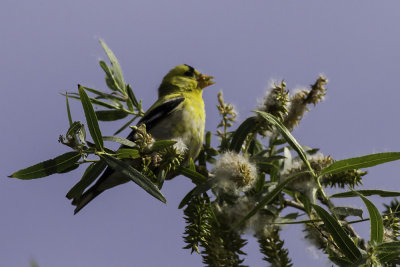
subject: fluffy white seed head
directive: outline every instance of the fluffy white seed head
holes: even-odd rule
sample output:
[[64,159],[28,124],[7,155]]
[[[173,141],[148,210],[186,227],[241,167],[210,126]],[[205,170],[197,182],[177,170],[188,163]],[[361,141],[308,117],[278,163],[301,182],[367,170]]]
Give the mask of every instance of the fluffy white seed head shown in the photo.
[[228,152],[222,153],[212,172],[217,180],[217,188],[224,191],[229,193],[236,194],[241,191],[244,192],[250,189],[256,180],[257,176],[257,171],[255,165],[249,162],[249,160],[243,156],[234,152]]
[[173,147],[176,151],[178,153],[182,155],[185,154],[188,149],[188,148],[184,142],[183,142],[182,138],[173,139],[177,142],[173,145]]

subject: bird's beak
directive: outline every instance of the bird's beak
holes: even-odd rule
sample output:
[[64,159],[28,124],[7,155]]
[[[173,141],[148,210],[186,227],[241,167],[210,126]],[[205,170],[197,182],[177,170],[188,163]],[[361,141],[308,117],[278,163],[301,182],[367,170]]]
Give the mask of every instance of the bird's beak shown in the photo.
[[214,77],[202,74],[200,74],[197,80],[198,82],[198,86],[203,89],[204,88],[214,84],[216,83],[210,79],[214,79]]

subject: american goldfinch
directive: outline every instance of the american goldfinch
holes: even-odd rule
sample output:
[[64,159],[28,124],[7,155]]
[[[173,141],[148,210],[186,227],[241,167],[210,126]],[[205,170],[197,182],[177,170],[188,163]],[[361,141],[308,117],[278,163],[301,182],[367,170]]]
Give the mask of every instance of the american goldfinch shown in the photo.
[[[204,88],[213,84],[212,76],[205,75],[188,65],[179,65],[175,67],[164,77],[158,90],[158,99],[149,109],[140,120],[137,125],[145,124],[147,132],[156,140],[180,140],[187,148],[185,155],[186,160],[190,158],[195,159],[198,155],[202,146],[205,126],[205,115],[204,102],[202,98],[202,93]],[[129,180],[113,169],[108,167],[96,183],[78,198],[73,199],[72,204],[76,206],[75,214],[101,193],[107,189],[126,182]],[[130,134],[127,139],[134,141],[136,133],[134,129]]]

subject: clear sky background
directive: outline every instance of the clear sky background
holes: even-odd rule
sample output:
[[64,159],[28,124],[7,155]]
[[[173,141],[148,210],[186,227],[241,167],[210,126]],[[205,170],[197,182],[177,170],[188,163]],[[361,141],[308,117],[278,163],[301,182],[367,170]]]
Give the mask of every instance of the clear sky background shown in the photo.
[[[58,93],[75,90],[78,83],[101,90],[105,89],[104,76],[97,60],[106,58],[97,39],[103,38],[119,58],[127,82],[131,83],[138,98],[142,98],[146,109],[156,98],[156,90],[162,78],[173,66],[184,63],[189,64],[215,77],[216,84],[206,89],[204,96],[208,116],[206,128],[214,131],[218,121],[216,105],[218,91],[223,90],[226,101],[234,103],[243,120],[264,94],[270,79],[285,79],[289,89],[307,87],[323,72],[329,79],[327,99],[307,115],[294,134],[301,144],[316,147],[338,159],[379,152],[400,151],[399,135],[400,63],[400,3],[396,1],[270,1],[208,0],[98,1],[2,0],[0,6],[0,138],[0,177],[0,266],[29,266],[29,259],[35,259],[41,267],[128,266],[202,266],[201,257],[182,249],[184,225],[182,211],[177,209],[178,203],[192,186],[187,179],[180,177],[165,183],[163,192],[168,201],[167,206],[156,200],[132,183],[121,186],[101,195],[76,216],[65,194],[80,179],[83,168],[70,173],[29,181],[14,180],[5,177],[17,170],[64,153],[69,149],[57,142],[59,135],[66,132],[68,125],[64,98]],[[302,237],[301,228],[286,226],[283,236],[296,266],[328,266],[326,258],[312,251]],[[399,162],[393,162],[372,169],[364,179],[364,187],[399,191]],[[264,266],[256,242],[249,236],[247,265]],[[74,120],[85,121],[80,104],[74,101],[71,105]],[[109,135],[122,123],[103,123],[103,135]],[[363,223],[358,228],[364,236],[368,237],[368,223]],[[362,203],[354,201],[351,206],[362,207]],[[380,209],[380,199],[372,198]]]

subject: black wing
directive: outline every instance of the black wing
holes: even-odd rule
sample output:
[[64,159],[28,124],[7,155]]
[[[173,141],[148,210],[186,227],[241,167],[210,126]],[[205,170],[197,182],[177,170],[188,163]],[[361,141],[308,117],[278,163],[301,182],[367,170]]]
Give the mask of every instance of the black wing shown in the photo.
[[[140,119],[137,125],[145,124],[146,126],[146,131],[148,132],[153,127],[163,118],[164,118],[170,114],[176,107],[184,101],[184,97],[177,97],[179,98],[174,98],[162,104],[150,111],[150,112]],[[128,140],[132,140],[134,139],[135,131],[132,131],[127,138]]]

